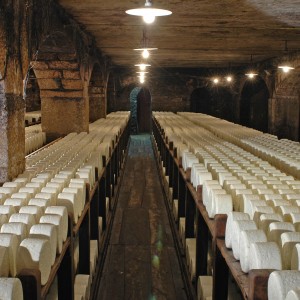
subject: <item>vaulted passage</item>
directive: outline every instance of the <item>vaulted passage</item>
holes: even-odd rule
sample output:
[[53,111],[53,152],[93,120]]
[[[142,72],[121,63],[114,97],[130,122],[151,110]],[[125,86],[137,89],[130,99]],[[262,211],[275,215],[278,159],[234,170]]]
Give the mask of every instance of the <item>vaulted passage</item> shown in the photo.
[[165,205],[164,198],[153,153],[150,135],[133,135],[131,139],[128,156],[122,181],[109,244],[97,299],[187,299],[184,287],[184,283],[177,256],[174,242]]
[[241,98],[241,108],[240,112],[241,124],[264,132],[268,132],[268,105],[269,93],[267,87],[265,83],[262,79],[258,78],[257,80],[253,81],[247,81],[244,86],[242,91]]

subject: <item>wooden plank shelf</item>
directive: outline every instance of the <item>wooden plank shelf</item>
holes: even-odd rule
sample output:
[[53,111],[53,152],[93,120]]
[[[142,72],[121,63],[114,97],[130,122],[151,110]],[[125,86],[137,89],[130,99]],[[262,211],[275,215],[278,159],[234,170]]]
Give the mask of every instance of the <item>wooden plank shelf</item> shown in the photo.
[[47,294],[51,286],[59,268],[64,257],[71,243],[71,239],[69,236],[64,243],[62,249],[61,253],[57,256],[55,261],[51,269],[51,272],[49,278],[47,282],[44,286],[42,286],[41,292],[41,296],[42,298],[46,297]]

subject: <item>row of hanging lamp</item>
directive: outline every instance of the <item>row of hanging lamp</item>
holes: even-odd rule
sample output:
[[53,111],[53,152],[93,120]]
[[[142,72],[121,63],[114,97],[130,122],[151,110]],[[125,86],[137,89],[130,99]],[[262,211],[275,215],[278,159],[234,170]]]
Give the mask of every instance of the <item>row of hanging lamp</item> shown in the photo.
[[[126,10],[126,13],[130,15],[138,16],[142,16],[145,23],[149,24],[153,23],[156,17],[161,16],[165,16],[170,15],[173,13],[171,11],[163,9],[154,8],[152,5],[152,0],[146,0],[144,7],[140,8]],[[146,60],[149,58],[151,50],[152,51],[157,50],[157,48],[151,47],[149,47],[148,42],[148,38],[146,32],[146,28],[144,28],[143,33],[142,43],[142,47],[134,49],[134,51],[141,51],[142,58]],[[140,75],[139,76],[140,83],[144,83],[145,79],[146,69],[146,68],[152,66],[148,63],[142,62],[134,65],[138,67],[139,67],[140,72],[136,72]]]
[[160,9],[152,7],[152,1],[150,0],[146,0],[144,7],[140,8],[126,10],[126,13],[130,15],[138,16],[142,16],[145,23],[150,24],[154,22],[156,17],[161,16],[167,16],[172,14],[172,12],[168,10],[162,9]]

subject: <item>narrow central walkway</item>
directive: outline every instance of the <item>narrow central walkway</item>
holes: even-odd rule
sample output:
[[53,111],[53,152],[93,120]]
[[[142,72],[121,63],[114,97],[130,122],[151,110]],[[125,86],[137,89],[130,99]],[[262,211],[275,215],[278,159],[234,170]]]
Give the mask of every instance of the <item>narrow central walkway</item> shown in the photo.
[[131,139],[129,152],[120,189],[116,212],[113,225],[99,290],[98,299],[143,299],[147,300],[170,299],[187,299],[169,222],[164,202],[164,198],[154,157],[150,135],[133,135]]

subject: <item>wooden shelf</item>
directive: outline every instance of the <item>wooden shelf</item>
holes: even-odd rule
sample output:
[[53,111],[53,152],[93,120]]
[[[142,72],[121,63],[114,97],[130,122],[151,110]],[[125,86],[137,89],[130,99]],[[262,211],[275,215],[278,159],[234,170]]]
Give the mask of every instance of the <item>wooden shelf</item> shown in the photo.
[[51,272],[49,278],[47,282],[44,286],[42,286],[41,292],[41,296],[42,298],[46,297],[47,294],[51,286],[59,268],[65,254],[70,245],[71,241],[70,237],[68,237],[64,243],[62,249],[61,253],[58,255],[51,269]]
[[[86,184],[86,202],[83,210],[76,224],[73,223],[73,216],[69,213],[68,222],[68,236],[63,245],[62,252],[56,258],[55,262],[52,267],[48,281],[44,286],[41,286],[41,275],[39,270],[22,270],[18,276],[21,279],[25,300],[34,300],[45,299],[53,282],[55,277],[58,276],[58,289],[59,299],[74,299],[74,281],[75,277],[74,266],[74,236],[79,237],[79,257],[78,271],[82,274],[90,274],[90,268],[89,258],[90,252],[90,239],[97,239],[99,247],[101,244],[99,240],[98,228],[91,228],[98,225],[98,219],[101,215],[104,220],[103,229],[106,229],[106,214],[105,205],[106,197],[112,198],[112,193],[105,188],[107,186],[115,186],[118,180],[118,175],[121,173],[119,169],[123,167],[124,157],[123,152],[127,147],[129,135],[129,123],[122,131],[114,144],[114,148],[110,152],[110,157],[106,159],[102,169],[98,175],[98,169],[95,170],[95,177],[96,181],[92,189]],[[59,140],[59,138],[51,143],[28,155],[27,157],[31,156]],[[99,208],[102,204],[102,210]]]
[[[267,284],[270,273],[274,270],[252,270],[247,274],[242,271],[240,264],[234,257],[231,250],[226,248],[224,240],[225,235],[227,215],[216,215],[214,219],[209,218],[208,214],[202,200],[202,186],[198,186],[196,190],[190,182],[190,169],[186,173],[181,166],[181,159],[177,157],[177,150],[173,147],[173,143],[168,141],[165,137],[164,133],[157,122],[153,117],[153,130],[160,156],[158,159],[161,159],[166,167],[166,174],[168,176],[170,171],[174,178],[170,178],[170,186],[179,190],[174,192],[178,194],[178,203],[182,202],[186,210],[184,215],[186,220],[186,238],[191,237],[196,237],[197,242],[196,257],[196,277],[200,275],[206,275],[207,269],[207,263],[208,231],[213,242],[214,263],[213,272],[214,276],[213,299],[218,300],[227,300],[227,287],[228,271],[230,271],[244,299],[267,300]],[[167,157],[171,157],[171,162],[178,170],[178,178],[167,161]],[[196,220],[197,226],[197,230],[195,233],[193,229],[194,220]],[[184,186],[180,186],[180,180],[183,180],[183,185]],[[171,170],[167,170],[168,166]]]

